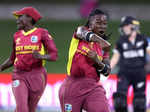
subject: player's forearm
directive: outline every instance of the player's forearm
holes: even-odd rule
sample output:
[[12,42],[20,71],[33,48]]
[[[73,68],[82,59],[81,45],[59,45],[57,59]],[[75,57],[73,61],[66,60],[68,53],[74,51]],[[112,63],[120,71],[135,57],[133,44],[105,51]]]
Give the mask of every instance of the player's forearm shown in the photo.
[[97,68],[99,69],[103,69],[105,65],[102,61],[97,58],[95,60]]
[[111,65],[110,63],[112,69],[114,69],[115,65],[116,67],[117,61],[117,60],[113,58],[111,61]]
[[2,71],[3,71],[8,68],[12,66],[13,66],[13,61],[9,60],[11,59],[9,58],[5,61],[4,62],[4,63],[0,65],[1,72]]
[[111,70],[109,59],[104,59],[103,61],[97,60],[97,65],[96,66],[98,67],[96,67],[99,73],[103,74],[104,76],[108,76],[110,74]]
[[[111,44],[110,43],[99,36],[95,34],[93,36],[92,34],[91,41],[94,42],[98,42],[101,46],[101,47],[107,51],[109,50],[111,46]],[[107,48],[108,50],[106,50]]]
[[101,46],[103,49],[109,49],[111,45],[110,43],[102,38],[91,31],[88,31],[87,28],[86,30],[84,26],[80,26],[82,27],[78,27],[76,34],[77,38],[90,42],[98,42]]
[[42,55],[42,59],[44,60],[51,61],[56,61],[58,57],[56,53],[51,53],[50,55],[48,54]]
[[119,60],[120,55],[118,53],[114,53],[110,62],[111,69],[115,69],[114,68],[117,64]]

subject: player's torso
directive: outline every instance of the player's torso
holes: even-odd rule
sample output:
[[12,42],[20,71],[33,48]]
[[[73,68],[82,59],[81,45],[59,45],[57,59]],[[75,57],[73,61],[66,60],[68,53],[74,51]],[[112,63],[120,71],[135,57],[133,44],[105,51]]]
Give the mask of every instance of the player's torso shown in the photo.
[[[94,50],[98,55],[101,60],[102,60],[102,58],[103,52],[102,54],[102,49],[98,43],[90,42],[88,42],[81,40],[80,39],[79,44],[77,49],[77,53],[78,52],[84,55],[88,55],[86,54],[90,51],[88,50]],[[89,59],[89,58],[88,57],[88,59]]]
[[[87,54],[89,50],[93,50],[97,53],[100,60],[104,59],[103,58],[103,56],[102,49],[98,43],[90,42],[88,42],[81,40],[78,39],[73,37],[72,41],[71,42],[69,53],[70,57],[72,55],[70,55],[73,50],[74,49],[75,49],[74,54],[72,56],[72,61],[70,67],[70,71],[67,73],[70,75],[79,77],[81,76],[90,77],[95,79],[98,80],[99,78],[97,74],[96,70],[94,66],[95,63],[89,58],[88,58]],[[68,64],[69,66],[70,58],[69,56]],[[73,45],[76,46],[76,49],[72,47]],[[75,41],[76,41],[76,43],[72,42]],[[86,67],[87,69],[85,72]],[[78,63],[79,61],[80,65]]]
[[123,66],[134,67],[138,67],[139,65],[139,67],[144,65],[145,63],[146,50],[145,46],[145,42],[143,37],[139,35],[140,36],[137,36],[134,43],[131,42],[127,39],[121,39],[122,50],[121,55],[121,61],[120,59],[121,63],[119,63]]
[[16,54],[16,58],[14,64],[17,67],[21,69],[24,69],[24,66],[27,65],[26,67],[37,66],[41,66],[41,60],[36,59],[32,56],[32,52],[35,51],[37,51],[41,53],[42,54],[44,54],[44,46],[43,46],[41,38],[42,30],[38,28],[36,28],[26,33],[22,31],[19,31],[14,37],[15,46]]

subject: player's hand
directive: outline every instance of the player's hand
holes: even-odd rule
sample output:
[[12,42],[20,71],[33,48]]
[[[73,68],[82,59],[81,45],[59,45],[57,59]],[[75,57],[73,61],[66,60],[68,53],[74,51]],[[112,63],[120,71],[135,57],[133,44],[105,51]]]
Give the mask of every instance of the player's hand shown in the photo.
[[42,59],[42,55],[37,51],[33,51],[32,55],[33,55],[34,58],[38,59]]
[[97,54],[94,50],[90,50],[87,54],[87,56],[95,62],[97,62],[98,58]]

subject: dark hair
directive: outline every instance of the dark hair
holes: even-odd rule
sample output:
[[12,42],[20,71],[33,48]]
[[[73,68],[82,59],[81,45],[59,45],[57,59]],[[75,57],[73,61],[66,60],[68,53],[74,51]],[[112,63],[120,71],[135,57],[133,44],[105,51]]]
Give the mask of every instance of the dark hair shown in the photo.
[[32,21],[31,22],[33,26],[34,24],[35,26],[36,22],[32,17]]
[[88,20],[85,26],[89,28],[89,25],[91,18],[92,17],[96,15],[106,15],[108,18],[108,14],[99,9],[96,9],[92,10],[88,17]]

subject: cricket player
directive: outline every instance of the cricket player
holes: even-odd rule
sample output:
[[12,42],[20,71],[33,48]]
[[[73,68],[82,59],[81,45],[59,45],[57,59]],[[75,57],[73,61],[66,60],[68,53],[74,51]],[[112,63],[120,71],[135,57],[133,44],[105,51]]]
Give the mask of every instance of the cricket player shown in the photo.
[[57,57],[57,50],[52,37],[46,29],[40,28],[35,27],[35,23],[42,18],[39,12],[35,9],[31,7],[26,7],[22,9],[14,12],[13,11],[13,15],[17,18],[17,25],[18,31],[14,34],[13,43],[13,50],[10,57],[2,64],[0,66],[0,71],[2,71],[12,66],[14,66],[14,68],[12,76],[12,87],[16,102],[16,111],[14,112],[35,112],[37,104],[44,91],[47,81],[46,71],[44,67],[44,60],[52,61],[56,61]]
[[109,112],[108,104],[107,100],[105,96],[105,91],[102,86],[99,82],[100,78],[100,74],[102,74],[106,76],[108,76],[110,72],[109,59],[109,53],[110,43],[102,38],[106,38],[105,31],[107,27],[107,15],[102,11],[98,9],[95,9],[90,13],[87,24],[84,26],[79,26],[75,32],[72,39],[70,46],[69,53],[69,57],[68,61],[67,70],[68,75],[66,79],[64,81],[60,89],[59,94],[62,112],[81,112],[83,108],[85,110],[88,112]]
[[119,39],[116,43],[116,44],[113,55],[111,61],[111,69],[112,67],[112,70],[119,61],[119,67],[120,69],[118,74],[118,78],[117,93],[116,91],[113,95],[114,101],[114,107],[116,112],[126,112],[128,111],[127,106],[127,94],[129,85],[132,85],[134,90],[134,95],[133,104],[134,112],[146,112],[146,106],[145,87],[146,78],[145,67],[144,69],[146,62],[146,56],[147,52],[150,56],[150,47],[148,44],[147,38],[143,35],[140,32],[140,22],[135,18],[131,16],[126,16],[121,19],[120,30],[121,35]]

